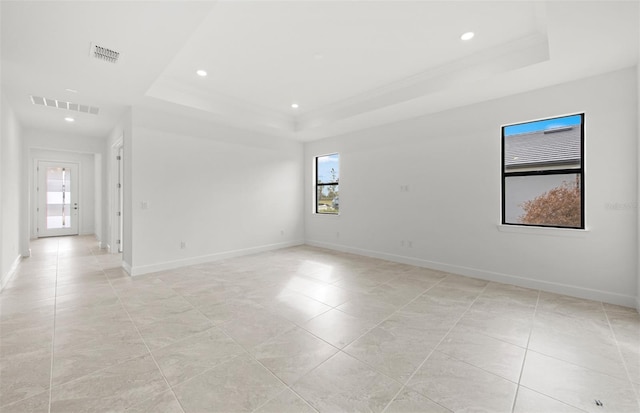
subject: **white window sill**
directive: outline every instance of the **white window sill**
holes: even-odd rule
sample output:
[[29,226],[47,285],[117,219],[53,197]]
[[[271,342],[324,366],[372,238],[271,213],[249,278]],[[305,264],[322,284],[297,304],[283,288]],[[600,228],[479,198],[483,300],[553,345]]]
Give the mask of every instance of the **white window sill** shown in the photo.
[[562,237],[585,238],[590,231],[586,229],[559,228],[537,227],[497,224],[498,231],[510,233],[517,233],[535,235],[553,236]]
[[314,216],[320,216],[327,217],[325,216],[334,217],[338,217],[341,215],[338,213],[339,214],[327,213],[326,214],[314,212],[311,214]]

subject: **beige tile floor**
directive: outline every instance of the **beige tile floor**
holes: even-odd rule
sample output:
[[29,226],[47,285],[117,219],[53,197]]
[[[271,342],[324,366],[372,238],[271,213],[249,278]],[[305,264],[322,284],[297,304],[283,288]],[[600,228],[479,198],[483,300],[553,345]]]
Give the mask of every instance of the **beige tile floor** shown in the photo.
[[33,256],[22,262],[16,275],[0,296],[0,411],[5,412],[357,412],[640,412],[640,315],[632,309],[452,275],[427,269],[308,247],[298,247],[130,278],[119,267],[119,257],[100,250],[92,237],[45,238],[32,243]]

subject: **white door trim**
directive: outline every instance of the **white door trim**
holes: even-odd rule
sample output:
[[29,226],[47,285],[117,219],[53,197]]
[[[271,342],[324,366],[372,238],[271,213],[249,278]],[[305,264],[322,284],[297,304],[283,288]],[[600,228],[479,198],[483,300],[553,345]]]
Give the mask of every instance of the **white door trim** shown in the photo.
[[[81,167],[80,162],[66,161],[56,161],[37,159],[35,162],[35,178],[36,200],[35,204],[36,228],[36,236],[41,237],[75,235],[80,234],[80,228],[82,208],[80,204],[80,183],[81,179],[80,174]],[[51,166],[62,166],[69,167],[72,172],[71,188],[69,192],[71,197],[69,207],[71,208],[70,213],[71,222],[69,228],[51,229],[47,229],[46,204],[46,168]]]
[[[122,188],[118,188],[118,184],[122,185],[121,167],[123,160],[118,163],[117,156],[124,158],[123,148],[124,134],[112,145],[109,163],[111,165],[109,173],[109,196],[110,200],[109,207],[109,244],[108,248],[111,253],[117,253],[122,251],[122,246],[121,221],[123,218],[122,214],[120,197],[122,196]],[[121,215],[117,215],[120,211]],[[120,245],[118,242],[120,239]]]

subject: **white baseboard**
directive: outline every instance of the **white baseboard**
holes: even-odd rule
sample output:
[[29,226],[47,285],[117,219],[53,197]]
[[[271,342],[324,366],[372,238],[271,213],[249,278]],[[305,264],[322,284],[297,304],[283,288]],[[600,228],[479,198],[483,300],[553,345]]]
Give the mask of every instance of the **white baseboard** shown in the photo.
[[122,266],[125,271],[131,276],[133,275],[132,272],[132,266],[128,263],[123,260],[122,262]]
[[4,288],[13,277],[15,274],[20,263],[22,259],[22,255],[18,255],[13,262],[11,266],[6,274],[0,274],[1,278],[0,279],[0,290],[1,292]]
[[186,266],[206,263],[215,261],[263,252],[296,246],[303,245],[304,241],[299,240],[247,248],[243,249],[222,252],[193,257],[147,265],[137,266],[127,268],[126,263],[123,261],[123,266],[128,273],[133,276],[141,275],[160,271],[169,270]]
[[587,299],[635,308],[640,312],[640,297],[638,297],[591,289],[576,286],[533,279],[478,269],[403,256],[358,248],[337,244],[311,240],[305,240],[307,245],[376,258],[443,271],[484,280],[508,284]]

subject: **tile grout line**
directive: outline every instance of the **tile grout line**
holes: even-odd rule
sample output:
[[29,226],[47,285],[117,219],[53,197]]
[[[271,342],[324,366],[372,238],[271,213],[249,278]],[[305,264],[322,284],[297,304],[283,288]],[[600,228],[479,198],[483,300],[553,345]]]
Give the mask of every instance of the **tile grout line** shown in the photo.
[[[315,411],[318,411],[310,405],[309,402],[292,389],[289,385],[280,378],[253,355],[250,350],[240,343],[227,333],[224,329],[219,326],[214,325],[205,331],[214,328],[218,330],[242,349],[245,353],[238,354],[203,371],[181,382],[176,384],[176,386],[185,384],[207,373],[223,364],[230,362],[244,355],[247,356],[256,362],[278,381],[285,386],[285,388],[291,391],[295,394]],[[274,396],[258,406],[253,411],[257,410],[277,397],[285,391],[283,390]],[[271,338],[275,338],[285,334],[300,326],[294,325],[294,327],[283,332]],[[192,304],[193,307],[204,316],[208,319],[208,317]],[[178,341],[181,342],[187,340],[188,338]]]
[[[556,356],[550,355],[541,351],[535,350],[531,350],[532,353],[536,353],[545,357],[551,359],[573,366],[578,367],[603,376],[606,376],[612,379],[623,381],[625,381],[625,378],[600,371],[573,361],[568,361],[563,359]],[[554,398],[548,395],[546,396],[548,397]],[[562,402],[566,404],[568,403]]]
[[[467,307],[464,312],[460,315],[452,325],[419,365],[415,368],[413,372],[403,384],[400,389],[387,404],[381,413],[385,413],[394,400],[398,397],[403,390],[408,387],[407,385],[445,339],[457,325],[462,318],[466,315],[469,310],[478,299],[486,290],[491,283],[492,282],[488,282],[482,290]],[[445,406],[444,406],[428,397],[428,396],[410,388],[413,391],[415,391],[434,403],[445,408],[446,410],[452,410]],[[440,281],[442,281],[449,277],[447,276]]]
[[[273,315],[289,322],[295,326],[286,330],[269,339],[269,340],[283,335],[297,328],[307,333],[336,349],[336,353],[329,357],[304,374],[307,375],[340,353],[343,353],[350,357],[354,357],[341,350],[343,349],[337,347],[323,339],[317,336],[300,325],[277,314],[270,310],[266,307],[259,303],[266,310]],[[222,328],[223,322],[220,326],[214,325],[217,328],[226,336],[243,349],[250,358],[262,366],[265,370],[286,387],[290,391],[297,395],[300,399],[314,410],[317,411],[310,403],[290,386],[280,378],[259,360],[243,345],[239,343]],[[365,334],[390,317],[402,308],[414,301],[441,282],[448,277],[443,277],[432,286],[399,308],[379,323],[374,326],[363,333],[363,336]],[[192,380],[214,369],[222,363],[220,363],[180,383],[183,384]],[[200,313],[208,319],[210,318],[181,294],[173,289],[170,285],[166,286],[171,289],[186,300]],[[255,408],[254,411],[260,408],[279,396],[282,392],[279,393]],[[290,291],[299,294],[319,302],[312,297],[309,297],[301,293],[291,290]],[[329,311],[330,309],[307,320],[307,322]],[[343,312],[336,307],[325,304],[335,310]],[[388,377],[383,373],[374,368],[373,369],[378,373]],[[241,356],[239,355],[231,358],[229,361]],[[345,347],[359,338],[359,337],[344,346]],[[377,287],[385,283],[380,283]],[[397,382],[394,378],[389,378]],[[403,383],[398,382],[401,386]],[[366,362],[365,365],[369,366]]]
[[[377,367],[373,366],[346,352],[344,349],[374,329],[401,310],[425,294],[430,290],[445,280],[448,276],[448,275],[438,280],[435,284],[434,284],[403,305],[399,307],[393,312],[376,324],[365,331],[359,336],[348,342],[342,347],[337,347],[331,343],[313,333],[302,326],[297,325],[297,327],[316,338],[337,349],[337,352],[304,374],[305,376],[316,370],[321,366],[341,353],[356,360],[370,368],[377,373],[397,383],[401,386],[401,391],[405,384],[381,371],[379,371]],[[359,319],[360,318],[345,312],[336,307],[331,308],[349,316]],[[308,404],[307,400],[305,399],[289,386],[286,386]],[[327,311],[317,315],[308,320],[307,322],[329,311],[328,309]],[[374,287],[373,290],[387,283],[381,283]],[[394,397],[389,403],[393,401],[397,395],[397,393]],[[400,277],[400,276],[393,278],[395,279]],[[348,299],[345,303],[350,301]],[[352,292],[352,290],[346,290]]]
[[[415,297],[403,305],[394,310],[392,313],[385,317],[379,322],[374,325],[355,338],[344,345],[343,347],[338,349],[341,351],[373,330],[406,307],[423,296],[429,291],[438,285],[445,280],[449,276],[447,276],[438,280],[435,284],[431,286]],[[362,318],[348,313],[338,308],[334,309],[345,314],[358,319],[362,319]],[[371,290],[378,288],[381,284]],[[344,302],[346,303],[350,301]]]
[[619,355],[623,365],[627,376],[627,379],[630,385],[632,390],[636,397],[636,402],[640,409],[640,394],[633,382],[631,375],[628,368],[627,363],[622,353],[619,342],[612,325],[607,312],[605,308],[603,303],[601,301],[601,305],[605,315],[609,329],[612,335],[618,351],[618,355]]
[[53,381],[54,364],[55,350],[55,342],[56,322],[57,300],[57,293],[58,279],[59,265],[60,243],[59,239],[57,240],[56,263],[56,277],[54,290],[53,315],[53,329],[52,333],[51,354],[50,376],[49,387],[49,394],[48,413],[51,413],[52,403]]
[[[353,357],[348,354],[343,352],[341,348],[337,347],[331,343],[322,338],[317,336],[300,325],[292,321],[286,320],[291,322],[295,327],[279,334],[268,340],[279,337],[295,329],[299,329],[337,350],[334,354],[330,356],[308,371],[302,376],[297,379],[293,384],[297,382],[307,375],[314,371],[321,366],[341,353],[343,353],[350,357]],[[320,412],[311,403],[285,382],[259,360],[248,350],[238,343],[237,344],[240,345],[248,353],[250,357],[258,363],[270,373],[275,378],[283,384],[286,388],[288,390],[294,394],[315,412]],[[311,321],[311,320],[324,314],[332,309],[342,312],[345,314],[350,315],[350,314],[345,313],[337,308],[339,306],[331,306],[303,293],[292,290],[289,290],[295,293],[319,302],[330,307],[331,308],[309,319],[304,323]],[[267,400],[253,410],[254,412],[266,405],[271,401],[275,399],[285,391],[282,391],[273,397]],[[281,317],[273,312],[271,313],[277,316]],[[227,335],[228,335],[225,330],[221,329]],[[334,284],[326,284],[330,286]],[[268,311],[270,310],[265,307]],[[229,336],[232,340],[234,339]],[[338,288],[342,288],[337,286],[336,286]]]
[[[318,410],[309,403],[311,402],[308,401],[292,388],[292,387],[279,377],[260,361],[250,352],[243,348],[253,360],[260,364],[264,369],[268,371],[271,375],[285,386],[285,389],[256,407],[256,408],[251,411],[255,412],[276,398],[285,391],[288,390],[295,394],[298,397],[307,405],[315,411],[318,412]],[[334,357],[339,351],[333,355],[326,360],[319,364],[324,364],[328,360]],[[298,378],[299,381],[302,377]]]
[[525,351],[516,388],[516,392],[513,399],[511,411],[512,413],[514,412],[518,396],[519,389],[520,387],[526,361],[527,355],[529,350],[529,346],[531,338],[535,324],[535,320],[537,312],[540,299],[540,290],[538,290],[536,302],[532,318],[526,345],[525,347]]
[[[403,383],[381,371],[376,367],[344,351],[344,349],[370,332],[407,306],[425,294],[448,277],[445,276],[437,281],[437,282],[409,301],[400,307],[376,324],[366,330],[361,334],[341,347],[336,346],[301,326],[298,326],[309,334],[337,349],[338,351],[333,355],[305,374],[308,374],[320,367],[320,366],[340,353],[342,353],[364,364],[376,372],[396,382],[404,387]],[[345,312],[336,307],[332,308],[351,317],[362,320],[361,318]],[[314,317],[309,321],[323,314],[323,313]],[[374,289],[383,284],[385,283],[377,285]]]
[[[529,343],[528,341],[525,355],[525,359],[523,362],[523,368],[521,372],[521,377],[524,370],[524,364],[526,360],[526,356],[528,353],[530,351],[537,354],[542,355],[548,358],[593,372],[598,374],[603,375],[616,379],[621,380],[620,377],[605,373],[577,363],[572,361],[568,361],[557,357],[553,355],[547,354],[540,351],[534,350],[529,350]],[[581,411],[585,411],[583,409],[572,404],[568,402],[557,398],[526,386],[520,384],[520,378],[519,380],[518,387],[524,387],[531,391],[556,401],[565,405]],[[534,322],[535,320],[535,316],[537,313],[537,304],[536,306],[536,311],[534,314]],[[543,294],[543,291],[539,289],[539,294]],[[533,331],[532,329],[530,336],[532,335]],[[515,399],[514,401],[514,408],[515,406]]]
[[[129,319],[146,348],[151,358],[155,365],[174,397],[181,409],[183,413],[186,413],[182,404],[175,393],[172,386],[169,383],[165,375],[156,360],[154,356],[141,333],[138,327],[133,320],[129,312],[126,307],[123,303],[120,297],[109,278],[105,273],[107,279],[112,290],[116,296],[121,306],[126,313]],[[156,396],[163,393],[163,392],[151,395],[150,397],[141,401],[135,404],[139,404]],[[104,272],[104,269],[101,270]]]
[[[294,328],[281,333],[271,338],[276,338],[289,332],[296,328],[298,328],[330,346],[336,349],[336,353],[329,357],[304,374],[307,375],[319,368],[323,364],[337,356],[338,354],[342,353],[364,364],[375,372],[396,382],[403,388],[403,383],[394,378],[389,376],[383,372],[379,371],[376,367],[371,365],[344,351],[346,347],[371,331],[388,319],[405,307],[425,294],[430,290],[445,280],[448,276],[441,278],[434,284],[403,305],[399,307],[392,313],[370,328],[365,331],[359,336],[347,343],[342,348],[338,347],[309,331],[301,325],[291,321],[295,326]],[[262,364],[259,360],[254,357],[252,353],[243,346],[237,342],[225,331],[220,327],[224,334],[230,338],[246,351],[252,358],[267,370],[277,379],[283,383],[287,388],[303,400],[306,404],[310,405],[308,401],[281,379],[267,367]],[[343,311],[337,308],[339,306],[331,306],[325,303],[323,304],[327,305],[333,309],[352,317],[359,318]],[[258,407],[259,408],[278,396],[276,395]],[[313,297],[306,296],[305,294],[291,290],[296,293],[315,300]],[[329,311],[328,310],[311,318],[307,322]],[[389,281],[377,285],[373,289],[377,288],[388,283]],[[272,312],[275,316],[282,317],[278,315]],[[393,278],[394,279],[400,278],[401,276]],[[264,308],[269,311],[267,307]],[[311,407],[316,410],[312,405]],[[352,292],[351,290],[345,290]],[[188,381],[194,378],[190,378]],[[350,301],[348,300],[344,302]],[[343,303],[339,305],[345,304]],[[212,370],[210,369],[206,371]],[[204,373],[200,373],[199,375]]]
[[[606,372],[601,371],[582,364],[578,364],[578,362],[566,360],[557,356],[548,353],[541,350],[529,350],[532,352],[554,360],[584,369],[601,375],[610,377],[610,378],[624,381],[625,378]],[[622,365],[626,367],[623,359]],[[560,400],[558,400],[565,404],[569,404]],[[552,396],[546,395],[548,397],[553,398]],[[631,379],[630,383],[634,381]]]
[[[388,376],[384,373],[379,371],[374,367],[365,362],[361,362],[383,376],[388,377],[400,384],[400,390],[382,410],[388,411],[394,400],[404,391],[416,391],[407,385],[428,360],[434,353],[441,353],[441,350],[437,350],[438,346],[442,343],[445,338],[450,335],[452,330],[458,326],[462,318],[471,311],[473,306],[482,296],[487,290],[491,283],[490,281],[464,311],[460,317],[454,322],[452,327],[445,333],[443,337],[435,346],[426,358],[422,362],[405,383],[405,384]],[[54,291],[54,300],[53,322],[54,330],[52,334],[51,355],[51,363],[49,395],[49,413],[52,409],[52,391],[54,390],[52,385],[53,379],[54,357],[54,353],[56,334],[55,328],[57,321],[57,298],[63,298],[58,296],[58,292],[59,288],[63,288],[64,284],[60,285],[66,273],[64,272],[66,257],[60,252],[60,242],[56,241],[58,244],[58,249],[56,253],[56,269]],[[544,309],[540,303],[542,293],[539,289],[537,292],[537,299],[532,318],[530,322],[531,327],[529,332],[524,355],[513,401],[511,412],[515,409],[519,394],[520,386],[538,394],[545,396],[569,406],[569,404],[561,400],[556,399],[548,395],[520,384],[523,376],[524,368],[528,356],[529,348],[532,338],[533,329],[535,325],[536,316],[541,316],[537,314],[539,308],[542,314]],[[379,326],[386,320],[398,313],[409,304],[414,301],[425,295],[429,290],[437,285],[447,278],[446,276],[436,282],[437,283],[425,290],[416,297],[397,309],[392,313],[377,324],[366,331],[361,335],[341,348],[337,348],[337,352],[306,373],[305,375],[316,369],[341,352],[348,356],[360,361],[357,357],[355,357],[343,350],[353,343]],[[253,356],[251,352],[246,350],[243,346],[241,346],[247,354],[269,372],[273,376],[282,383],[286,388],[255,408],[258,410],[273,400],[278,398],[280,395],[284,395],[288,389],[300,398],[305,403],[315,411],[316,409],[308,403],[306,399],[301,396],[291,388],[301,379],[292,382],[291,386],[287,385],[283,380],[280,380],[278,376]],[[607,322],[616,344],[618,348],[618,353],[621,357],[623,348],[621,347],[615,334],[613,328],[609,315],[606,311],[602,302],[599,303],[604,311]],[[100,263],[100,270],[104,273],[111,288],[116,295],[121,307],[124,307],[124,302],[115,290],[114,285],[118,285],[116,279],[112,281],[106,274],[105,270]],[[634,381],[630,379],[631,375],[629,368],[630,365],[623,359],[623,363],[627,377],[630,381],[633,392],[637,397],[639,393],[633,385]],[[335,348],[331,343],[328,343],[321,338],[306,330],[300,325],[276,314],[274,315],[289,321],[297,327],[302,330]],[[146,342],[142,336],[135,322],[134,326],[145,345],[148,351],[155,363],[157,368],[160,368]],[[138,405],[154,398],[164,392],[159,392],[135,404]],[[224,334],[229,337],[235,342],[221,327],[214,324],[211,328],[216,327]],[[302,293],[290,290],[315,301],[319,300]],[[175,392],[173,392],[174,396],[184,412],[184,409],[178,399]],[[531,349],[532,354],[545,354],[535,350]],[[392,281],[390,281],[378,285],[374,288],[378,288],[384,285],[388,284]],[[200,309],[187,300],[191,306],[200,312]],[[585,368],[585,367],[575,363],[567,362],[566,363]],[[125,307],[130,321],[133,322],[131,315]],[[565,361],[556,357],[547,356],[556,360]],[[475,367],[474,365],[463,360],[458,360]],[[168,385],[168,382],[161,369],[160,371]],[[612,311],[611,316],[613,320],[616,312]],[[136,356],[127,360],[132,360],[141,356]],[[286,334],[288,330],[277,335]],[[214,366],[206,371],[214,370]],[[169,384],[169,388],[173,391],[173,387]],[[310,319],[312,319],[325,313],[322,313]],[[188,337],[178,341],[188,340]],[[168,284],[163,279],[163,284]],[[334,309],[338,308],[328,305]],[[219,363],[215,366],[218,366],[223,363]],[[621,339],[624,335],[620,335]],[[495,373],[488,372],[494,375]],[[597,370],[591,370],[597,372]],[[421,394],[421,392],[415,392]],[[429,398],[425,396],[429,401]],[[109,367],[104,368],[108,369]]]
[[[275,395],[256,407],[253,411],[260,409],[260,408],[276,398],[286,390],[293,392],[297,396],[305,403],[315,411],[317,411],[310,403],[294,390],[285,382],[261,362],[243,345],[241,344],[225,331],[221,326],[226,323],[222,323],[219,325],[214,325],[210,328],[215,328],[231,340],[242,349],[245,353],[247,355],[261,366],[278,381],[285,386],[285,390],[279,392]],[[178,385],[182,385],[193,380],[198,377],[203,375],[223,364],[229,362],[243,355],[239,354],[225,361],[220,363],[177,384]],[[174,291],[179,296],[183,298],[197,311],[206,318],[213,322],[213,321],[196,306],[181,294],[173,289],[171,286],[167,285],[167,287]],[[305,330],[295,323],[283,318],[285,320],[292,323],[295,326],[282,332],[271,338],[275,338],[283,335],[297,328]],[[258,304],[273,315],[282,318],[280,316],[269,311],[266,307],[259,303]],[[334,356],[331,357],[319,364],[322,364]],[[180,342],[186,340],[187,339],[179,340]],[[328,344],[335,348],[329,342]],[[337,353],[339,353],[339,348]]]

